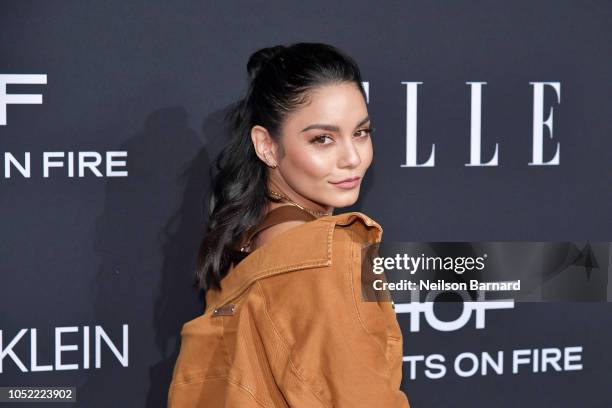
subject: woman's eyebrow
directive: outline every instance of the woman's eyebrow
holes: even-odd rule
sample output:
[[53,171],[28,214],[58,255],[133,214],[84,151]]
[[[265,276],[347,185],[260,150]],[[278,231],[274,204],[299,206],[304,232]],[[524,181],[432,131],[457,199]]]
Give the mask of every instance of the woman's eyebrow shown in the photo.
[[[339,127],[334,125],[322,124],[312,124],[303,129],[300,133],[313,129],[319,129],[328,131],[337,132],[339,131]],[[369,115],[368,115],[354,127],[358,127],[364,124],[370,120]]]

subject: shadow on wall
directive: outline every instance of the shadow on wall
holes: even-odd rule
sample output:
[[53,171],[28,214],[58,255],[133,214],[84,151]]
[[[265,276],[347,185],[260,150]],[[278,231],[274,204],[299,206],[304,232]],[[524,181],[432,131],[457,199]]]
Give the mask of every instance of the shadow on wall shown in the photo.
[[[104,205],[95,225],[95,249],[100,256],[91,290],[94,295],[95,321],[114,330],[108,335],[121,351],[121,324],[129,324],[129,368],[121,367],[108,349],[103,347],[103,370],[95,370],[77,392],[79,401],[89,407],[105,406],[115,398],[101,394],[106,390],[124,390],[119,397],[123,406],[161,407],[166,405],[168,388],[180,346],[180,331],[184,323],[202,314],[204,307],[203,294],[192,286],[195,272],[197,251],[206,226],[210,183],[210,166],[226,142],[223,121],[224,109],[207,116],[203,125],[204,141],[189,127],[187,111],[181,106],[159,109],[147,116],[143,130],[134,135],[118,149],[128,151],[128,177],[114,179],[106,185]],[[148,380],[143,372],[148,368]]]

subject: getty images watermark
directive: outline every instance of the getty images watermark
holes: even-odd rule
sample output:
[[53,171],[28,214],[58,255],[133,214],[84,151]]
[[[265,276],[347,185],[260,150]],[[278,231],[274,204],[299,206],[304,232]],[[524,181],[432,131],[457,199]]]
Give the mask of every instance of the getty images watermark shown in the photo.
[[610,242],[514,242],[431,242],[427,243],[401,242],[380,243],[362,248],[362,299],[366,301],[386,301],[403,302],[432,298],[427,294],[436,293],[436,301],[482,301],[496,298],[517,301],[605,301],[611,300]]

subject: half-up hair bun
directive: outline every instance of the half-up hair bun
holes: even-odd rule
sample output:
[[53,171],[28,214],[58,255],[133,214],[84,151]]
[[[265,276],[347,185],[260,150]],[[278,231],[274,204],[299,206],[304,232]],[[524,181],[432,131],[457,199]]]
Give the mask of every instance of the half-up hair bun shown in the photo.
[[247,69],[249,77],[251,81],[255,79],[263,67],[271,60],[287,48],[281,44],[276,46],[270,47],[260,49],[252,54],[249,59],[247,65]]

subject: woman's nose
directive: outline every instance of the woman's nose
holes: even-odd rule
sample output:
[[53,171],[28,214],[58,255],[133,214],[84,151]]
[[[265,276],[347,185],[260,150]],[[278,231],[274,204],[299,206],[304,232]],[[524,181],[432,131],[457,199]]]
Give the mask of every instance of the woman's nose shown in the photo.
[[352,140],[342,144],[340,155],[339,162],[340,167],[356,167],[361,163],[361,159],[358,148]]

